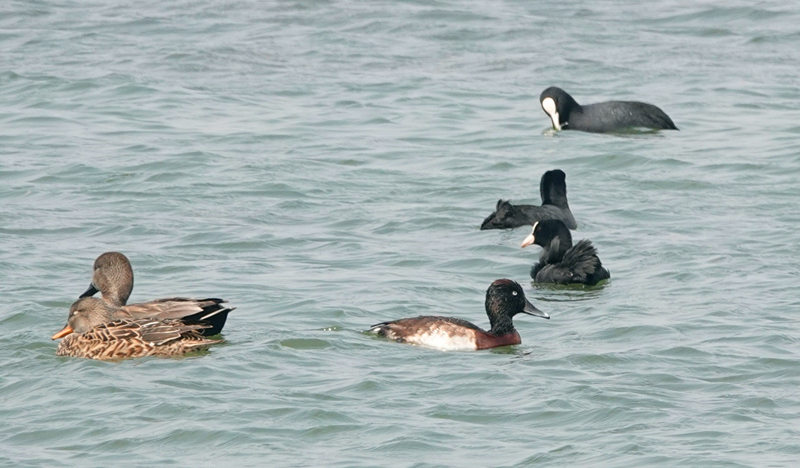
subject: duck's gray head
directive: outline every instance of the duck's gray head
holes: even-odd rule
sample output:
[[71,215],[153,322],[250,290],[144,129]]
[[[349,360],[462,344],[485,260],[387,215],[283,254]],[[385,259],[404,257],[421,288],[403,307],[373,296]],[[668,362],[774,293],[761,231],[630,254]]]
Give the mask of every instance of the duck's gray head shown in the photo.
[[86,297],[78,300],[71,305],[67,325],[52,337],[53,340],[62,338],[72,333],[81,334],[86,332],[99,325],[112,321],[112,315],[114,308],[98,298]]
[[121,253],[117,252],[106,252],[98,257],[94,262],[92,282],[87,290],[78,297],[82,298],[92,296],[100,291],[104,300],[117,306],[122,306],[126,304],[133,288],[133,273],[131,265],[127,257]]

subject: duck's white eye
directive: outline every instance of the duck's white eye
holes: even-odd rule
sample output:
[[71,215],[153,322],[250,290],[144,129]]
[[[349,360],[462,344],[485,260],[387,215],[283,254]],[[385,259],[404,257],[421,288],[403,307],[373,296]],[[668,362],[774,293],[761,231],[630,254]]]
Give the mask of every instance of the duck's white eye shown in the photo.
[[519,294],[515,291],[512,291],[512,295],[516,296]]

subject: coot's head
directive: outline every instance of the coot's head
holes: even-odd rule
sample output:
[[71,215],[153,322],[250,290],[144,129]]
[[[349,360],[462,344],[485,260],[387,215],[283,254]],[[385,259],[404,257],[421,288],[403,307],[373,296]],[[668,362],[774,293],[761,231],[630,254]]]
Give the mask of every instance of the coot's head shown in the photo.
[[550,245],[553,239],[559,239],[561,247],[568,248],[573,244],[569,230],[563,222],[559,220],[548,220],[538,222],[533,225],[531,234],[525,239],[521,245],[522,249],[532,244],[538,245],[544,248]]
[[121,253],[117,252],[106,252],[99,256],[94,262],[92,282],[87,290],[78,297],[82,298],[92,296],[99,291],[103,296],[104,300],[119,306],[125,305],[133,289],[133,273],[131,265],[127,257]]
[[484,220],[480,228],[481,230],[513,228],[514,227],[519,226],[519,222],[515,221],[518,216],[520,216],[517,209],[509,202],[501,199],[497,203],[495,211]]
[[546,114],[550,117],[555,130],[560,130],[568,125],[570,113],[573,109],[579,109],[580,105],[567,93],[558,87],[549,87],[542,92],[540,96],[540,103]]
[[52,336],[52,340],[62,338],[72,333],[82,334],[101,324],[111,321],[111,316],[113,309],[103,301],[99,299],[91,297],[84,297],[73,303],[70,309],[67,325],[59,332]]
[[548,314],[539,310],[525,298],[523,289],[517,282],[507,279],[500,279],[493,282],[488,289],[486,294],[485,307],[493,329],[496,328],[497,324],[513,317],[519,313],[523,313],[534,316],[541,317],[546,319],[550,318]]

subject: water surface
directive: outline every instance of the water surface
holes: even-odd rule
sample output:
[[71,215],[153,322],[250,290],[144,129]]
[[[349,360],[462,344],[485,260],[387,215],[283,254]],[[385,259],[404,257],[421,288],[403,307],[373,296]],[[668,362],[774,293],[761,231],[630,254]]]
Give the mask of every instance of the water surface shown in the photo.
[[[784,2],[597,2],[580,6],[523,2],[154,2],[69,2],[45,0],[0,6],[0,319],[0,464],[7,466],[237,466],[436,467],[497,466],[708,467],[793,466],[800,453],[800,351],[799,298],[800,101],[798,9]],[[89,284],[93,259],[111,249],[130,257],[137,277],[132,302],[174,295],[225,297],[236,307],[224,331],[225,344],[191,357],[106,363],[56,357],[51,335],[63,326],[69,306]],[[591,238],[613,277],[608,285],[592,289],[534,287],[527,274],[539,251],[518,248],[527,230],[478,231],[499,198],[537,205],[539,176],[554,167],[566,171],[570,204],[580,227],[573,238]],[[444,353],[377,340],[361,332],[374,322],[422,314],[452,315],[486,326],[484,290],[496,278],[513,278],[552,320],[516,319],[523,345],[478,353]],[[600,135],[551,131],[537,100],[542,89],[557,84],[583,103],[632,98],[658,104],[682,131],[635,135]]]

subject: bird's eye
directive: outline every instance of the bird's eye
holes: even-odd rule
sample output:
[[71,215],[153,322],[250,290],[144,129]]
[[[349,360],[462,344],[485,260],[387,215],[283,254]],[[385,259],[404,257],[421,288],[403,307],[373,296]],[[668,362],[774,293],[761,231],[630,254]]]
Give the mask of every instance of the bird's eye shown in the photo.
[[519,294],[515,291],[512,291],[512,295],[516,296]]

